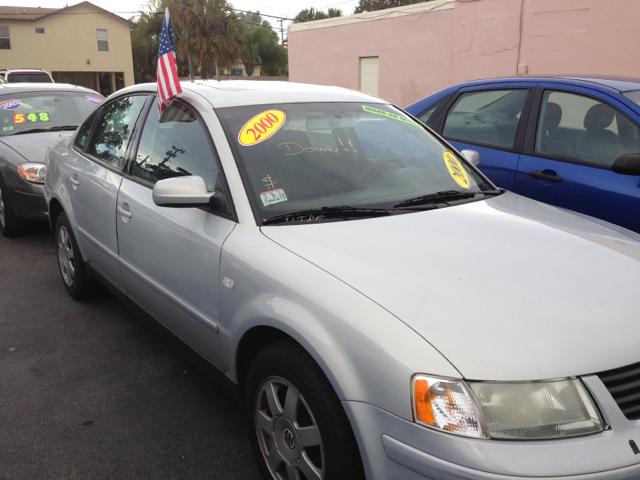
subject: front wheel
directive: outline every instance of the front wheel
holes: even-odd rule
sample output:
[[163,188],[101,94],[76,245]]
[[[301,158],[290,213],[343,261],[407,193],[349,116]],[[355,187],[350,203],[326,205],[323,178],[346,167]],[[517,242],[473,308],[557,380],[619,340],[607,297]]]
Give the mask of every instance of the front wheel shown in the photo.
[[68,220],[65,214],[61,213],[56,219],[55,230],[57,256],[59,269],[64,285],[68,293],[73,297],[79,300],[84,300],[92,297],[96,291],[97,285],[95,281],[90,278],[86,270],[83,259]]
[[365,479],[358,447],[347,416],[329,381],[313,358],[298,344],[290,340],[282,340],[269,345],[258,353],[252,364],[247,381],[245,395],[245,406],[252,446],[263,478],[267,480],[346,480]]

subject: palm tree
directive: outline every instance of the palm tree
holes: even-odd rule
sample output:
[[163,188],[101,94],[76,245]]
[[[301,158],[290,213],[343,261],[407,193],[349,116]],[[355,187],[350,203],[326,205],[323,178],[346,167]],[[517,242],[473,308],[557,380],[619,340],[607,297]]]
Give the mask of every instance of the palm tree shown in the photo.
[[241,46],[245,24],[240,20],[230,4],[225,0],[172,0],[172,4],[175,9],[176,21],[185,33],[184,37],[177,42],[176,49],[180,54],[194,57],[199,60],[202,78],[209,78],[215,73],[218,78],[218,69],[234,66],[241,57],[242,51]]

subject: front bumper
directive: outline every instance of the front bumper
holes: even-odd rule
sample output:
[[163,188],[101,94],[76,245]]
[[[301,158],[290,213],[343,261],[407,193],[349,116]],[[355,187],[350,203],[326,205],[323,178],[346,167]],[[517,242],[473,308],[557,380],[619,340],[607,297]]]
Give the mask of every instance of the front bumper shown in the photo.
[[48,208],[44,196],[44,185],[29,183],[25,181],[18,183],[5,181],[5,185],[13,213],[19,218],[28,220],[41,221],[48,221]]
[[357,402],[342,402],[352,423],[360,448],[368,479],[419,480],[465,480],[548,479],[560,477],[564,480],[640,480],[640,455],[636,455],[629,443],[631,439],[640,446],[640,421],[631,421],[624,416],[598,377],[590,376],[582,379],[597,400],[605,420],[612,427],[600,434],[556,440],[534,441],[513,441],[481,440],[452,435],[422,427],[368,404]]

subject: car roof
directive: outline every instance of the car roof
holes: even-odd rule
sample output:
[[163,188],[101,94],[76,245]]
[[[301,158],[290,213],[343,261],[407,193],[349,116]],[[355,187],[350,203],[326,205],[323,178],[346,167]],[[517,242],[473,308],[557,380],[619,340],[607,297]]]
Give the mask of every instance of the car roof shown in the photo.
[[568,81],[581,83],[582,82],[595,84],[621,92],[636,90],[640,90],[640,78],[618,76],[596,75],[549,75],[547,76],[524,76],[508,77],[490,78],[459,83],[457,86],[483,84],[497,82],[514,82],[533,81],[544,82],[546,81],[566,83]]
[[49,75],[48,72],[42,69],[28,68],[19,68],[17,69],[0,69],[0,73],[26,73],[45,74]]
[[[220,82],[213,80],[180,81],[182,89],[194,92],[206,98],[215,108],[220,108],[266,104],[291,103],[334,102],[388,103],[381,99],[360,92],[339,87],[324,86],[289,82],[269,81],[233,80]],[[132,86],[119,91],[116,95],[140,92],[156,92],[157,86],[156,82]]]
[[26,82],[22,83],[0,83],[0,95],[19,93],[41,92],[46,91],[76,91],[97,94],[98,92],[85,87],[63,83],[29,83]]

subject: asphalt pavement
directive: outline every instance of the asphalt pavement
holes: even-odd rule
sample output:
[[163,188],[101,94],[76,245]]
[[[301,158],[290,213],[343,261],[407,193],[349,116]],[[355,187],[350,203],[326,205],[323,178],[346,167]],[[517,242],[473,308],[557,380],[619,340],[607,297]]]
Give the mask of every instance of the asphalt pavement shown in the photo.
[[17,239],[0,238],[0,479],[195,479],[256,480],[260,478],[252,456],[241,408],[213,381],[206,376],[171,343],[106,292],[90,302],[76,302],[65,292],[57,267],[53,234],[45,226]]

